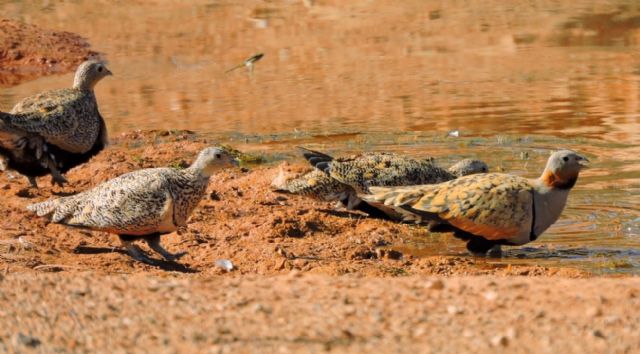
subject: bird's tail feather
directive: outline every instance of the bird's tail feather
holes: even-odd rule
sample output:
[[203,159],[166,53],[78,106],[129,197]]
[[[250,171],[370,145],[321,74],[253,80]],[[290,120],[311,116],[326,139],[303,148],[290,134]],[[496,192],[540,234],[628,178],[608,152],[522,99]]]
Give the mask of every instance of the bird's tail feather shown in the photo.
[[302,147],[298,147],[302,152],[304,158],[314,167],[328,174],[330,168],[330,164],[334,159],[332,156],[316,151],[308,149]]
[[26,207],[27,210],[34,212],[39,216],[47,216],[53,214],[56,210],[60,204],[60,199],[52,199],[47,201],[38,203],[31,204]]

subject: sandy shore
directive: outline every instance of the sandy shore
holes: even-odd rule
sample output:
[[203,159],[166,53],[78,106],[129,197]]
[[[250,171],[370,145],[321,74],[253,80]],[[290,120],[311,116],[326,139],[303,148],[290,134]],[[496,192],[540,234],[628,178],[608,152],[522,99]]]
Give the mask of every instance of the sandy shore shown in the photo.
[[566,353],[634,353],[639,349],[640,315],[635,309],[640,305],[640,279],[587,279],[503,277],[410,277],[394,278],[312,275],[294,271],[287,275],[271,276],[217,276],[200,279],[142,274],[128,275],[106,275],[93,272],[46,274],[8,274],[0,284],[0,299],[5,305],[0,312],[0,351],[32,349],[43,352],[156,352],[160,351],[228,353],[245,352],[430,352],[453,353],[467,352]]

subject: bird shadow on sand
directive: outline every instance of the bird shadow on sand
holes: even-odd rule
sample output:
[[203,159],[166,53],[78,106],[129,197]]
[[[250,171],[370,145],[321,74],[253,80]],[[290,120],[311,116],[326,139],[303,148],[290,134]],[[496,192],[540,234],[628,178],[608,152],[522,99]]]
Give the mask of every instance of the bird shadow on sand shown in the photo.
[[[16,194],[17,197],[28,199],[32,199],[38,197],[46,197],[47,195],[39,190],[35,189],[32,187],[27,187],[19,190]],[[56,191],[52,190],[51,193],[52,196],[61,197],[65,197],[77,194],[79,192],[75,191]]]
[[74,195],[79,193],[78,192],[74,190],[72,191],[52,191],[51,194],[58,197],[65,197]]
[[324,213],[328,215],[344,218],[355,219],[353,218],[359,219],[368,217],[366,215],[355,212],[343,210],[325,209],[318,209],[317,211]]
[[[159,268],[166,271],[172,271],[184,273],[198,273],[199,271],[192,268],[188,266],[178,263],[174,261],[169,261],[157,259],[153,258],[154,263],[149,265]],[[73,249],[73,252],[77,254],[97,254],[110,253],[117,252],[129,256],[129,254],[124,250],[118,248],[104,247],[77,246],[77,247]]]

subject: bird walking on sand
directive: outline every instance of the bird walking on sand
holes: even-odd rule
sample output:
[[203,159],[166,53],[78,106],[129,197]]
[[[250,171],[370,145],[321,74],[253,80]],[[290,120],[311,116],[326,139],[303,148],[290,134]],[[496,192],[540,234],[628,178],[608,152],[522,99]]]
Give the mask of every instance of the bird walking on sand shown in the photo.
[[150,264],[156,263],[132,242],[139,239],[145,240],[150,248],[171,262],[185,253],[173,254],[164,249],[160,243],[160,236],[175,231],[178,227],[186,225],[187,219],[204,194],[210,177],[215,171],[231,165],[237,165],[237,161],[229,152],[218,147],[210,147],[201,151],[193,164],[188,168],[181,170],[170,168],[158,168],[144,169],[128,173],[103,183],[90,190],[71,196],[29,205],[27,209],[41,216],[48,216],[52,222],[77,227],[117,234],[131,257],[138,261]]
[[99,112],[94,90],[95,85],[103,78],[112,74],[102,61],[90,60],[82,63],[76,71],[72,88],[48,91],[25,99],[16,104],[10,113],[0,112],[0,154],[7,162],[8,167],[28,177],[31,186],[37,187],[36,178],[51,173],[53,183],[63,186],[66,181],[62,174],[70,169],[87,161],[107,146],[108,138],[105,123]]
[[271,187],[277,191],[303,195],[314,199],[326,201],[338,201],[349,210],[360,210],[373,217],[384,218],[390,218],[387,214],[365,203],[358,197],[358,193],[368,193],[371,186],[397,186],[438,183],[450,180],[464,175],[487,172],[488,168],[484,162],[476,160],[466,159],[459,162],[446,170],[436,165],[433,158],[420,159],[389,153],[364,153],[347,157],[334,158],[329,155],[316,151],[301,148],[304,156],[316,169],[311,171],[300,177],[288,180],[284,176],[284,172],[274,180]]
[[458,238],[468,241],[466,247],[473,254],[485,254],[494,247],[499,250],[500,245],[522,245],[535,240],[558,219],[564,208],[570,191],[575,184],[581,169],[585,167],[588,160],[574,151],[560,150],[551,155],[541,176],[534,180],[508,174],[492,173],[468,176],[440,184],[390,188],[376,187],[369,188],[372,194],[361,196],[364,200],[381,209],[386,209],[404,216],[407,220],[420,221],[435,221],[448,226]]

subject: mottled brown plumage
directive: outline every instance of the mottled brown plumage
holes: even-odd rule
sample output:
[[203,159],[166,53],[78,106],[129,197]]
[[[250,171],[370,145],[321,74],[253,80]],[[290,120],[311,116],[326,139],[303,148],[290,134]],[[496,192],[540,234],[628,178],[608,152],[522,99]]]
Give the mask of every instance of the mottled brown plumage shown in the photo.
[[558,219],[566,203],[569,191],[573,186],[586,159],[573,151],[563,150],[553,154],[549,159],[542,176],[535,180],[507,174],[491,173],[468,176],[440,184],[390,188],[372,187],[370,195],[360,195],[364,200],[381,209],[404,216],[405,220],[418,222],[433,221],[449,225],[458,237],[468,240],[467,247],[471,252],[484,254],[495,245],[520,245],[533,241]]
[[132,257],[137,260],[149,263],[154,263],[130,242],[141,237],[148,242],[149,246],[168,260],[176,259],[176,255],[169,253],[160,246],[159,235],[175,231],[178,227],[186,225],[188,217],[203,196],[210,176],[215,170],[235,163],[235,159],[226,151],[220,148],[212,147],[203,150],[193,164],[188,169],[156,168],[139,170],[125,174],[99,185],[92,189],[76,195],[29,205],[27,209],[34,212],[39,216],[50,216],[51,222],[118,234]]
[[7,159],[9,167],[28,177],[32,185],[36,186],[35,177],[51,174],[55,183],[62,185],[66,181],[62,174],[74,167],[87,161],[105,147],[108,139],[105,123],[99,112],[93,88],[102,78],[112,74],[101,61],[90,60],[81,64],[77,70],[72,88],[49,91],[24,99],[15,105],[10,113],[0,112],[0,154]]
[[272,186],[275,190],[295,194],[303,195],[315,199],[326,201],[339,201],[350,210],[359,210],[376,217],[387,218],[387,215],[361,201],[356,193],[367,193],[370,186],[394,186],[435,183],[449,180],[465,174],[487,172],[488,168],[484,162],[469,159],[463,160],[446,170],[436,165],[433,158],[417,159],[401,155],[386,153],[364,153],[347,157],[334,158],[326,154],[306,149],[302,149],[306,159],[317,168],[297,178],[287,180],[281,175],[277,177]]

